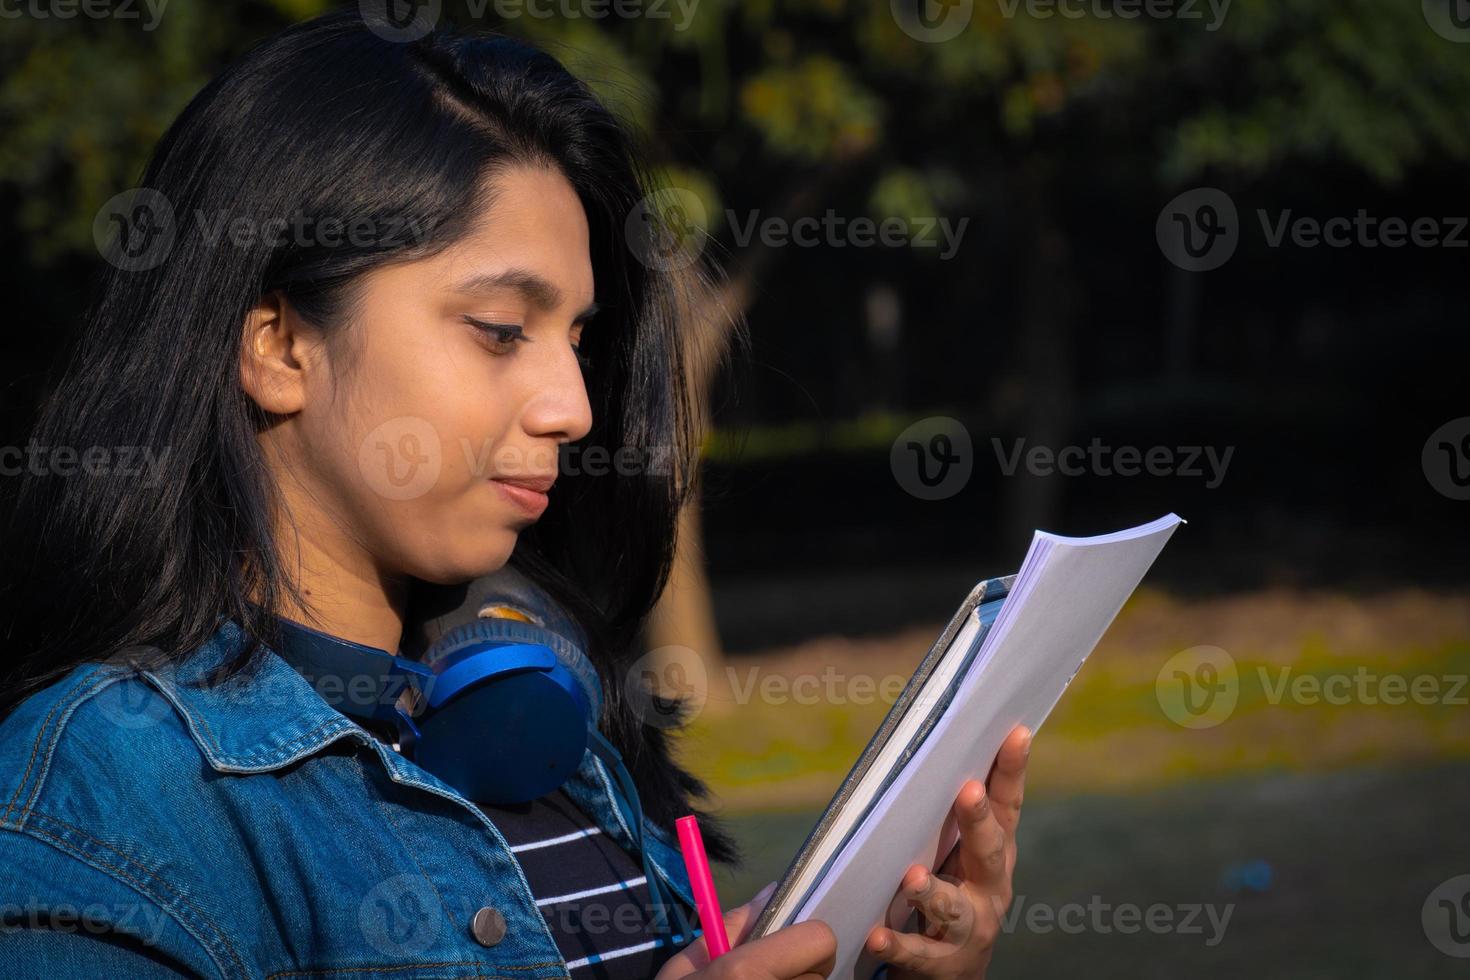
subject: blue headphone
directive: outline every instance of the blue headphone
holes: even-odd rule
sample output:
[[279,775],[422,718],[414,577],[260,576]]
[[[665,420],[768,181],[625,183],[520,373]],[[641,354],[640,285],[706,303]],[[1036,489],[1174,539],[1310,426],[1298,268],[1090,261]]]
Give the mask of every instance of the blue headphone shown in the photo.
[[585,634],[559,604],[520,572],[508,566],[465,587],[465,595],[441,615],[409,624],[404,648],[420,647],[423,654],[417,660],[342,639],[280,617],[279,655],[314,685],[326,700],[348,716],[396,727],[400,752],[474,802],[508,804],[532,801],[560,787],[579,768],[588,749],[607,767],[617,786],[614,798],[642,855],[646,879],[654,903],[666,912],[658,921],[673,931],[670,909],[682,937],[693,935],[681,905],[652,865],[643,837],[642,809],[635,786],[618,751],[598,730],[603,694],[596,671],[584,652]]

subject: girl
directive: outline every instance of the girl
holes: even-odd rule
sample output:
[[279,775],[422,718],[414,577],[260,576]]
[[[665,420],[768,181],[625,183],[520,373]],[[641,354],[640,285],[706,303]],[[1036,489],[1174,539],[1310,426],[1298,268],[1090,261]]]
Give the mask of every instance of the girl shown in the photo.
[[[139,192],[113,210],[108,269],[76,355],[42,414],[32,443],[50,453],[24,477],[6,542],[4,725],[0,740],[0,940],[8,968],[42,975],[510,977],[810,977],[830,970],[833,936],[820,922],[801,923],[709,961],[702,942],[660,913],[689,896],[668,829],[704,792],[622,690],[640,626],[668,577],[676,516],[696,461],[678,278],[663,262],[640,262],[625,230],[648,186],[627,134],[555,59],[515,40],[434,30],[416,39],[350,11],[303,23],[262,44],[204,88],[161,140]],[[611,747],[587,755],[565,782],[531,800],[480,800],[415,763],[393,734],[308,679],[299,659],[340,650],[365,658],[405,649],[405,634],[444,615],[433,596],[474,583],[466,610],[523,622],[572,669],[585,655],[602,683],[579,680]],[[1003,749],[988,790],[972,780],[955,801],[964,839],[941,877],[916,866],[901,884],[930,921],[970,924],[924,937],[875,927],[867,948],[899,976],[981,976],[1009,893],[1026,739],[1021,732]],[[572,443],[658,456],[667,463],[558,476],[559,449]],[[737,943],[759,910],[753,903],[728,918]],[[730,842],[705,818],[711,854],[730,860]]]

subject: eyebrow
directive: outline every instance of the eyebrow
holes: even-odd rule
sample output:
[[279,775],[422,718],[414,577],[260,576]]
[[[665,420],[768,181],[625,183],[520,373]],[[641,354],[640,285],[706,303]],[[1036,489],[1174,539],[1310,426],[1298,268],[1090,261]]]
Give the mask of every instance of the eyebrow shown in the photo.
[[[468,294],[493,292],[509,288],[518,293],[530,304],[544,312],[555,309],[562,302],[562,291],[547,279],[529,270],[521,268],[512,268],[500,272],[477,274],[469,277],[452,287],[455,292]],[[582,322],[590,319],[600,311],[599,303],[593,302],[575,315],[573,322]]]

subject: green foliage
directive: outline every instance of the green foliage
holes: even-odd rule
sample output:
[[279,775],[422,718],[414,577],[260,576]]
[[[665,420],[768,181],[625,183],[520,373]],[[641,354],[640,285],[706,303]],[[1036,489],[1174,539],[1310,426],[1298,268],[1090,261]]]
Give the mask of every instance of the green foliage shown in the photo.
[[[218,0],[211,3],[171,2],[151,30],[144,28],[149,20],[7,19],[0,35],[0,63],[9,66],[0,82],[0,187],[16,196],[15,222],[33,248],[32,260],[41,267],[66,254],[92,252],[92,220],[107,199],[137,183],[152,147],[171,121],[218,68],[254,37],[243,25],[261,20],[258,11],[248,16],[246,3]],[[310,15],[325,3],[278,0],[272,5],[293,16]],[[282,17],[264,20],[274,30],[290,22]]]
[[[1203,19],[1034,16],[1009,1],[975,2],[971,21],[956,38],[924,44],[905,33],[885,3],[842,0],[703,0],[693,6],[665,5],[667,16],[624,19],[530,17],[475,24],[468,1],[444,5],[454,22],[523,35],[551,48],[625,118],[652,136],[661,164],[713,205],[731,184],[757,173],[811,171],[836,158],[868,155],[877,158],[866,196],[877,213],[927,213],[966,196],[952,185],[982,181],[1005,148],[1064,154],[1069,121],[1106,115],[1131,127],[1119,131],[1161,181],[1181,182],[1209,170],[1265,176],[1303,161],[1341,161],[1379,182],[1394,183],[1420,160],[1470,158],[1470,50],[1431,31],[1417,4],[1396,0],[1233,0],[1213,30],[1208,8]],[[135,22],[23,19],[5,22],[0,49],[0,189],[16,200],[16,222],[40,267],[63,255],[91,251],[91,218],[110,196],[134,184],[151,147],[173,116],[218,68],[261,37],[330,6],[327,0],[172,0],[154,31]],[[688,146],[688,133],[721,135],[715,152],[699,154]],[[1054,138],[1037,142],[1042,125]]]
[[745,119],[764,135],[772,150],[779,155],[809,161],[824,160],[835,153],[861,150],[875,142],[880,128],[881,107],[876,95],[856,80],[842,63],[827,55],[810,55],[790,65],[780,64],[769,66],[752,75],[740,89],[740,103]]
[[1413,163],[1436,154],[1464,160],[1470,151],[1470,51],[1433,33],[1416,4],[1369,0],[1326,3],[1319,0],[1237,0],[1220,33],[1221,54],[1201,52],[1200,59],[1248,97],[1205,107],[1180,122],[1171,140],[1164,168],[1167,175],[1179,180],[1212,165],[1257,174],[1299,158],[1339,157],[1384,183],[1396,183]]

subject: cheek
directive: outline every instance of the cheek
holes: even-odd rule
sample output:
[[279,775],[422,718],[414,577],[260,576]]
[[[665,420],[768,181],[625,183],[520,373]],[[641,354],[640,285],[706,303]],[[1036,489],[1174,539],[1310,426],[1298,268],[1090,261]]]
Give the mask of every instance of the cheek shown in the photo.
[[513,406],[495,397],[494,365],[470,352],[442,358],[409,349],[394,358],[360,364],[350,391],[338,391],[332,426],[337,434],[322,433],[322,441],[336,443],[319,457],[334,471],[329,479],[368,547],[385,567],[429,581],[452,582],[485,574],[503,565],[518,537],[515,511],[487,479],[506,467],[502,437],[514,420]]
[[437,490],[463,486],[469,479],[475,453],[481,441],[494,436],[496,420],[482,367],[464,353],[451,348],[446,338],[430,330],[398,332],[385,328],[375,333],[353,363],[345,381],[329,394],[328,409],[317,423],[318,442],[331,445],[327,455],[335,457],[334,466],[344,478],[356,477],[363,487],[389,501],[409,501],[429,496]]

